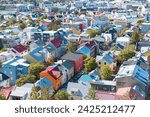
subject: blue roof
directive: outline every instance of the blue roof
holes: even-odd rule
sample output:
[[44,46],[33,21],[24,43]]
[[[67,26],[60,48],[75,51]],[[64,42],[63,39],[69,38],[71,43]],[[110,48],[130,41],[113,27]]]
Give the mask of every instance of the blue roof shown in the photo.
[[114,58],[110,55],[110,52],[106,53],[108,54],[105,54],[103,58],[107,63],[112,64],[114,62]]
[[78,53],[85,54],[86,55],[90,53],[90,49],[85,46],[83,46],[79,48],[76,52]]
[[[44,57],[42,56],[43,55],[38,52],[44,49],[40,47],[39,47],[35,49],[28,54],[31,56],[39,62],[42,62],[44,59]],[[37,55],[38,54],[40,55]]]
[[91,77],[90,75],[82,75],[78,81],[79,82],[89,82],[95,80],[95,77]]
[[35,43],[39,46],[44,46],[44,43],[40,40],[36,40]]
[[138,80],[138,81],[146,86],[148,85],[149,81],[149,76],[148,72],[144,71],[143,69],[136,65],[134,69],[133,77]]
[[46,78],[42,78],[37,82],[38,86],[43,87],[47,87],[52,88],[53,86],[52,82]]
[[69,61],[67,60],[65,61],[61,64],[65,67],[70,70],[70,69],[74,67],[74,65]]

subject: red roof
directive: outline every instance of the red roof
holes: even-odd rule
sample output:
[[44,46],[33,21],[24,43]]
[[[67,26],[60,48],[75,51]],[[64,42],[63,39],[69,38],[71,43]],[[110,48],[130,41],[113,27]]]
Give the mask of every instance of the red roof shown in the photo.
[[90,50],[91,46],[92,48],[94,44],[95,45],[94,41],[90,41],[88,42],[83,43],[79,46],[82,47],[80,46],[85,46],[89,48]]
[[9,97],[9,96],[13,89],[13,87],[8,87],[10,88],[2,88],[1,90],[3,94],[6,98],[7,100]]
[[61,73],[58,69],[55,68],[57,67],[50,66],[46,68],[44,72],[47,72],[48,73],[56,80],[60,78],[62,74]]
[[14,46],[13,49],[20,53],[27,50],[28,48],[21,44]]
[[96,93],[96,97],[97,95],[98,99],[103,100],[120,100],[121,98],[114,93],[106,92],[101,91],[97,91]]
[[49,41],[57,48],[59,48],[61,46],[62,42],[62,41],[59,37],[51,40]]

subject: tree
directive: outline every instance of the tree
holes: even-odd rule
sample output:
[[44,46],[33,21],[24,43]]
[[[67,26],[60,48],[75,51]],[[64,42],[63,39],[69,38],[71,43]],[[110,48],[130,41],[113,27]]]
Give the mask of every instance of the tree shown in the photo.
[[40,100],[50,100],[50,99],[52,95],[51,96],[50,91],[51,89],[47,87],[45,87],[41,89],[41,95]]
[[38,91],[41,89],[39,88],[34,86],[32,89],[30,96],[30,100],[39,100],[40,99]]
[[60,90],[56,93],[55,98],[58,100],[69,100],[69,96],[70,96],[66,91]]
[[126,61],[134,56],[135,56],[135,51],[134,51],[130,49],[125,49],[121,51],[117,59],[119,59],[117,61],[121,64],[125,61]]
[[0,19],[4,19],[4,15],[0,15]]
[[127,29],[128,31],[128,28],[127,28],[125,28],[121,30],[120,35],[120,36],[124,36],[124,35]]
[[36,76],[29,74],[26,76],[22,76],[18,79],[16,81],[16,86],[20,86],[19,87],[27,83],[34,83],[38,80],[36,80]]
[[139,31],[133,31],[132,34],[131,38],[133,43],[136,44],[139,40],[143,38],[143,37],[142,33],[141,35]]
[[0,100],[6,100],[6,97],[2,94],[0,92]]
[[96,69],[97,66],[96,59],[92,57],[88,57],[84,60],[85,72],[86,73],[88,73],[95,69]]
[[7,47],[3,47],[0,51],[3,52],[7,51]]
[[74,52],[76,48],[75,46],[76,45],[71,42],[69,42],[67,46],[68,52]]
[[52,28],[53,31],[57,31],[59,27],[58,26],[55,22]]
[[36,76],[36,80],[39,80],[39,74],[44,68],[44,64],[42,63],[37,62],[39,63],[31,63],[29,69],[28,70],[29,74],[31,74],[35,76]]
[[16,23],[16,20],[13,18],[11,18],[7,20],[7,23],[10,25],[12,25]]
[[24,29],[26,26],[27,25],[23,22],[19,24],[19,28]]
[[100,35],[100,31],[98,30],[87,30],[86,33],[90,35],[90,38],[94,38],[96,35]]
[[90,88],[88,93],[86,97],[85,95],[85,99],[92,100],[97,100],[98,99],[96,95],[96,91],[95,88],[91,87],[93,88]]
[[143,19],[141,19],[137,21],[137,26],[139,26],[146,21]]
[[105,80],[110,80],[112,76],[112,72],[113,73],[109,65],[105,65],[101,66],[100,70],[101,78]]

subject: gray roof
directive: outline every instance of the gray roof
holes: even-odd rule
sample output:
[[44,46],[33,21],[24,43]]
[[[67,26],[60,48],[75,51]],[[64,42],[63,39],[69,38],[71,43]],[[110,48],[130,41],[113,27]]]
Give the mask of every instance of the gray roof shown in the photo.
[[66,60],[71,60],[75,61],[79,59],[79,58],[83,56],[80,54],[70,53],[68,53],[64,55],[61,59]]
[[72,91],[78,91],[80,94],[80,96],[85,97],[87,94],[91,86],[88,84],[77,83],[69,82],[67,88],[67,92],[70,93]]
[[63,62],[62,65],[68,69],[70,69],[74,67],[74,65],[69,61],[67,60]]

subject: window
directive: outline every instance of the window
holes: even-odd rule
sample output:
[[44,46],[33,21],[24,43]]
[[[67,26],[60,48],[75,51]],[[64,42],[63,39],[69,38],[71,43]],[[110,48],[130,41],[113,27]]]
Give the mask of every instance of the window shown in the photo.
[[99,62],[99,65],[101,65],[101,62]]
[[106,65],[106,62],[104,62],[104,65]]

